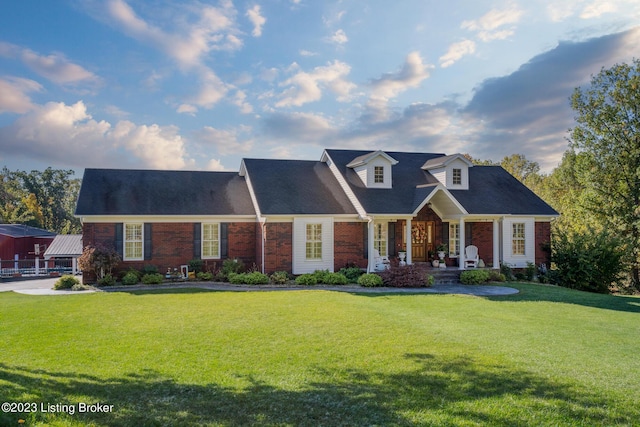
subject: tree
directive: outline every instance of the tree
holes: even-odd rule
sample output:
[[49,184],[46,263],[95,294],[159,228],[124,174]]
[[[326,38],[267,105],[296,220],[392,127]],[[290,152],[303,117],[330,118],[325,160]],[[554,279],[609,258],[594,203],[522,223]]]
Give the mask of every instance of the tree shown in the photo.
[[608,69],[602,69],[598,75],[592,77],[589,88],[576,88],[571,98],[571,104],[576,114],[577,125],[571,131],[571,147],[585,156],[586,174],[588,189],[586,204],[587,209],[596,215],[608,229],[626,240],[625,250],[629,260],[632,285],[640,289],[640,60],[635,59],[632,64],[618,64]]
[[528,160],[524,154],[514,154],[509,156],[505,156],[502,160],[500,164],[503,168],[520,181],[534,191],[536,191],[536,187],[539,185],[542,178],[540,174],[540,167],[537,162]]

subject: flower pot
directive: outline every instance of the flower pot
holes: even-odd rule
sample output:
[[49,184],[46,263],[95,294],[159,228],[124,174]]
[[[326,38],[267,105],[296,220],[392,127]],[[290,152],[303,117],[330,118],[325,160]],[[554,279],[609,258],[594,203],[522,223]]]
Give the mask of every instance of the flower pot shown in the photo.
[[435,267],[439,267],[440,261],[438,260],[433,260],[432,262],[432,266]]

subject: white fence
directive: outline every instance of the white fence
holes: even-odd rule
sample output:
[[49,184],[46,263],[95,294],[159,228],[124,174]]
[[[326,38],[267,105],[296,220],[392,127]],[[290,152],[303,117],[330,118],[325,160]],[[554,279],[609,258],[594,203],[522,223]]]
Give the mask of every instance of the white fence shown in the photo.
[[72,258],[62,258],[47,260],[36,258],[37,259],[11,260],[0,260],[0,277],[5,278],[12,277],[35,276],[48,276],[52,273],[69,274],[76,274],[78,271],[76,259]]

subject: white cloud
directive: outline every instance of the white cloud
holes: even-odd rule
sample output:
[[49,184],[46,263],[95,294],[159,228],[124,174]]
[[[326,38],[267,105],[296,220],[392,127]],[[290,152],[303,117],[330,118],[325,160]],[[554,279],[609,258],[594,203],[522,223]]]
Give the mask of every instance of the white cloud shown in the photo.
[[42,90],[42,86],[38,83],[32,80],[15,77],[8,76],[4,77],[0,77],[0,92],[3,96],[0,96],[0,113],[25,113],[31,110],[35,107],[30,98],[27,94],[31,92],[38,92]]
[[246,15],[251,22],[254,26],[252,33],[253,37],[260,37],[262,34],[262,28],[266,21],[266,19],[261,14],[261,9],[259,5],[255,5],[245,13]]
[[335,33],[328,37],[328,41],[340,45],[342,45],[348,42],[348,38],[346,34],[343,29],[338,29]]
[[394,73],[388,73],[377,79],[372,82],[372,97],[386,100],[394,97],[410,88],[418,87],[423,80],[429,77],[428,69],[433,67],[424,64],[418,52],[411,52],[406,58],[405,62],[401,69]]
[[464,40],[457,43],[452,44],[446,54],[439,58],[441,67],[446,68],[452,65],[460,59],[465,56],[471,54],[475,52],[476,45],[474,41],[470,40]]
[[178,113],[184,113],[192,115],[196,115],[194,114],[197,113],[198,109],[196,106],[189,104],[180,104],[176,111]]
[[94,74],[80,66],[71,62],[62,53],[53,53],[47,56],[41,55],[29,49],[24,48],[5,42],[0,42],[0,55],[5,57],[18,59],[33,71],[39,75],[59,85],[75,85],[83,83],[89,83],[94,84],[100,82],[100,78]]
[[502,10],[493,9],[480,18],[476,20],[465,21],[461,24],[461,28],[476,32],[478,38],[485,42],[504,39],[510,37],[514,32],[514,27],[502,28],[509,25],[518,23],[524,14],[523,10],[514,5]]
[[600,0],[592,2],[585,7],[580,15],[580,18],[585,19],[590,19],[597,18],[607,13],[612,13],[617,11],[617,5],[615,1],[607,1]]
[[240,111],[244,114],[248,114],[252,112],[253,112],[253,108],[250,104],[246,102],[246,95],[244,91],[238,90],[234,96],[232,102],[235,105],[239,107]]
[[[223,130],[208,126],[206,126],[198,132],[197,131],[196,137],[199,143],[206,147],[214,146],[220,156],[249,152],[253,146],[253,140],[240,140],[240,134],[245,133],[245,129],[241,128],[232,130]],[[206,151],[210,151],[208,147]]]
[[318,56],[318,53],[302,49],[302,50],[299,51],[299,54],[304,57]]
[[30,157],[77,167],[144,167],[160,169],[179,169],[192,165],[192,161],[186,157],[185,143],[175,126],[137,125],[129,121],[120,121],[113,125],[103,120],[97,121],[92,118],[83,102],[80,101],[72,105],[51,102],[35,108],[8,126],[0,128],[0,140],[7,154]]
[[[337,60],[325,66],[316,67],[313,71],[309,73],[301,71],[279,85],[289,87],[280,95],[281,99],[276,103],[276,107],[298,106],[321,99],[322,95],[322,88],[327,87],[338,95],[338,100],[340,101],[348,99],[350,92],[357,86],[344,78],[349,74],[351,69],[349,65],[343,62]],[[294,70],[298,68],[292,65],[289,69]]]
[[212,159],[207,163],[206,170],[211,171],[225,171],[226,169],[219,159]]

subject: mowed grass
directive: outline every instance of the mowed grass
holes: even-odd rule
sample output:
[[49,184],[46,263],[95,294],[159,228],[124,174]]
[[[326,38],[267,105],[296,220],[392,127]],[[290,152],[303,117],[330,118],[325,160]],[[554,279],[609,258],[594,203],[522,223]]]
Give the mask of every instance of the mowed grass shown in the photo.
[[67,413],[62,412],[0,413],[0,425],[17,425],[20,418],[29,426],[238,426],[242,425],[291,426],[425,425],[442,426],[585,426],[640,425],[640,298],[590,294],[547,286],[516,284],[520,295],[490,298],[447,295],[404,295],[354,294],[328,291],[214,292],[191,290],[133,292],[40,297],[1,292],[0,296],[0,401],[77,405],[81,402],[113,405],[113,413]]

